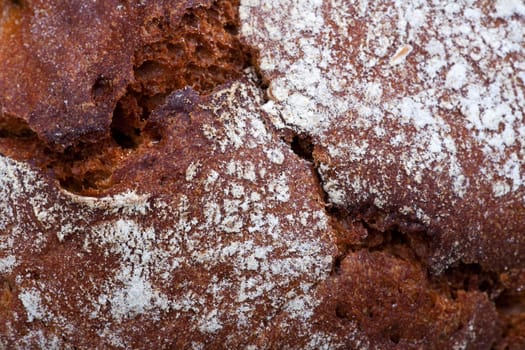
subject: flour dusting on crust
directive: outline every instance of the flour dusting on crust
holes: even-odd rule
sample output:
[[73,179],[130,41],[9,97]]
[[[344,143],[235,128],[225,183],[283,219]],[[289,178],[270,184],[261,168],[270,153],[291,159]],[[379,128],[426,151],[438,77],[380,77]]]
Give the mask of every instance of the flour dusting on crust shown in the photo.
[[[239,335],[244,334],[246,346],[265,330],[265,324],[284,310],[293,310],[305,322],[318,302],[310,296],[314,285],[327,278],[331,268],[334,247],[329,234],[328,219],[321,205],[308,169],[287,147],[268,132],[258,113],[259,93],[251,83],[235,83],[211,96],[211,101],[194,106],[192,123],[186,125],[183,118],[173,118],[171,128],[194,133],[191,141],[201,145],[196,157],[172,158],[181,151],[188,152],[176,143],[162,143],[157,147],[166,147],[165,162],[181,169],[170,173],[161,166],[154,172],[169,179],[163,190],[150,183],[150,192],[129,189],[120,193],[99,198],[82,197],[61,191],[55,184],[27,165],[0,156],[1,225],[0,264],[2,276],[16,281],[15,311],[6,321],[6,328],[13,329],[26,320],[29,327],[36,327],[41,321],[49,326],[25,340],[28,344],[39,344],[39,336],[50,341],[57,335],[77,339],[79,334],[90,335],[103,344],[124,348],[136,340],[129,331],[148,323],[170,334],[172,328],[189,330],[188,338],[206,344],[217,342],[239,344]],[[7,332],[9,344],[21,345],[17,332]]]
[[[490,241],[494,231],[503,225],[508,232],[495,234],[503,239],[523,230],[525,198],[525,44],[525,20],[523,1],[463,1],[439,2],[422,0],[408,3],[404,1],[371,2],[365,1],[314,0],[297,2],[280,0],[264,1],[241,1],[242,33],[247,42],[261,49],[260,66],[263,76],[269,80],[269,101],[264,107],[278,128],[288,128],[313,136],[317,148],[314,152],[330,201],[339,206],[352,209],[369,205],[423,224],[437,237],[436,255],[446,254],[435,267],[440,270],[463,256],[466,260],[498,260],[506,255],[506,249],[493,253]],[[482,241],[478,254],[450,253],[456,233],[463,247],[473,247],[478,239]],[[518,243],[509,247],[513,255],[523,257],[523,250]],[[502,266],[510,266],[510,260],[506,259]],[[485,257],[495,254],[499,257],[491,259]]]

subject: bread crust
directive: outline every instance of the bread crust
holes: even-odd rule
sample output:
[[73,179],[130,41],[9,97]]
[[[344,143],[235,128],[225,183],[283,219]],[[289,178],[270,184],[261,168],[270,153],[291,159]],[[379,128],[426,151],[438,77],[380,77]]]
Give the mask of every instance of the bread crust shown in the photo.
[[[433,271],[441,272],[460,261],[481,264],[484,268],[500,272],[512,268],[523,268],[525,263],[524,146],[525,72],[524,25],[523,5],[512,5],[508,2],[476,1],[433,5],[428,2],[413,4],[391,1],[345,4],[335,1],[296,3],[275,0],[265,5],[256,1],[241,6],[243,33],[250,44],[261,48],[260,67],[269,84],[270,102],[264,107],[274,115],[275,125],[311,135],[314,145],[313,158],[316,162],[330,202],[363,218],[381,231],[394,227],[411,234],[410,225],[426,232],[429,250],[424,257]],[[290,17],[271,17],[270,13],[293,13]]]
[[104,2],[0,1],[0,60],[6,63],[0,74],[0,320],[0,348],[283,349],[519,349],[525,347],[525,265],[524,107],[525,5],[520,1],[407,2],[242,0]]

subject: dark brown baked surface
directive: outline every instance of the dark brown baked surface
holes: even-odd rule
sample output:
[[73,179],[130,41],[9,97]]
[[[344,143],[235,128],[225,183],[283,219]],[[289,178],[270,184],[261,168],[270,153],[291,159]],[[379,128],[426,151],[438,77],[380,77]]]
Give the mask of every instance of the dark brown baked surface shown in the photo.
[[[504,1],[477,1],[470,3],[449,3],[440,5],[399,3],[392,1],[340,6],[333,2],[320,2],[313,6],[277,0],[271,7],[244,6],[242,11],[247,23],[243,28],[251,43],[262,47],[278,45],[279,49],[261,51],[261,71],[268,76],[272,105],[267,108],[282,119],[281,125],[310,135],[314,142],[313,159],[317,163],[330,203],[368,217],[364,219],[383,230],[398,226],[409,235],[414,229],[425,232],[430,252],[423,252],[434,270],[441,271],[458,261],[473,262],[501,271],[525,265],[525,206],[523,185],[525,181],[524,74],[523,62],[525,58],[523,6]],[[298,16],[288,21],[270,17],[269,13],[284,12],[285,8]]]
[[128,159],[114,175],[118,182],[111,194],[96,199],[67,193],[29,166],[2,158],[2,253],[2,277],[3,285],[1,338],[8,348],[58,345],[82,347],[185,348],[193,343],[214,347],[234,347],[257,344],[257,338],[280,310],[301,302],[330,271],[335,249],[318,187],[307,164],[270,133],[260,118],[260,92],[250,83],[236,82],[201,100],[191,88],[171,95],[163,108],[152,115],[150,122],[163,124],[153,143],[144,146]]
[[521,349],[525,348],[525,4],[521,1],[408,2],[251,0],[231,1],[0,1],[0,240],[0,348],[85,349],[122,348],[189,349]]
[[53,147],[64,148],[80,143],[94,143],[108,133],[117,100],[124,113],[131,113],[130,108],[140,109],[139,116],[148,112],[154,102],[175,89],[189,85],[199,90],[209,90],[216,85],[239,77],[245,61],[238,42],[229,30],[237,25],[235,4],[224,1],[193,1],[130,2],[108,1],[89,3],[82,1],[6,1],[2,2],[2,48],[0,59],[4,64],[0,77],[3,92],[0,101],[3,115],[26,122],[38,136]]

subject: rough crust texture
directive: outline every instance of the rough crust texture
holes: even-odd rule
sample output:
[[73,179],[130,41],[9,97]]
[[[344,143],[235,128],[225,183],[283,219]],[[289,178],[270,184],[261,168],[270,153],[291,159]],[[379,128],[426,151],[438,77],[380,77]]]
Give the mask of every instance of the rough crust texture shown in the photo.
[[10,287],[6,292],[1,333],[7,346],[47,346],[52,342],[88,348],[95,346],[177,348],[195,344],[234,346],[251,344],[270,319],[284,309],[307,298],[313,285],[328,275],[335,250],[329,238],[328,220],[309,170],[285,145],[270,135],[259,116],[260,93],[249,84],[236,83],[202,102],[191,90],[171,96],[164,110],[151,117],[164,125],[162,140],[144,150],[124,168],[123,183],[148,182],[147,192],[140,186],[111,196],[94,199],[65,193],[28,166],[2,158],[2,251],[10,254],[2,258],[3,279]]
[[[240,76],[240,71],[232,68],[232,62],[244,60],[226,29],[235,26],[236,9],[234,3],[219,1],[214,5],[221,9],[220,16],[216,8],[212,8],[212,1],[182,1],[132,2],[128,4],[112,1],[89,3],[78,1],[61,2],[57,1],[13,1],[3,0],[1,21],[2,49],[0,57],[5,66],[0,73],[2,114],[22,119],[46,142],[57,148],[65,148],[74,144],[95,142],[108,133],[117,100],[122,97],[127,87],[134,92],[146,90],[141,96],[145,99],[189,85],[199,89],[209,89],[214,86],[210,79],[222,83]],[[175,79],[169,75],[171,70],[180,72]],[[215,22],[223,22],[223,31]]]
[[[333,1],[289,2],[291,1],[247,1],[241,8],[244,34],[261,49],[261,70],[269,80],[271,102],[265,106],[282,125],[315,137],[314,161],[318,162],[325,189],[332,204],[359,212],[369,207],[377,208],[374,219],[384,226],[415,223],[423,227],[430,237],[429,262],[436,271],[442,271],[456,261],[477,262],[498,270],[524,266],[525,260],[524,152],[525,129],[524,125],[525,35],[522,2],[464,1],[432,5],[430,1],[406,2],[401,1],[359,2],[354,5]],[[269,13],[292,13],[289,19],[273,16]],[[267,46],[278,48],[264,51]]]
[[281,0],[93,2],[0,1],[0,58],[5,67],[0,72],[0,321],[0,348],[92,348],[401,349],[519,349],[525,348],[525,209],[524,164],[525,4],[519,0],[442,2]]

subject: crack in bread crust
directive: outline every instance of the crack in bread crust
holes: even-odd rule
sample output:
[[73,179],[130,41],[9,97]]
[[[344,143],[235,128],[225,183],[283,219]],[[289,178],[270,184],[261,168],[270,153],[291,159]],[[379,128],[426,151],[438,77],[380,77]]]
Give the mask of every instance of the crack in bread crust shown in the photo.
[[[69,4],[3,1],[0,22],[5,70],[0,71],[0,83],[9,87],[0,97],[0,244],[0,316],[8,321],[0,326],[0,345],[27,347],[177,347],[320,348],[519,347],[525,343],[522,336],[524,295],[523,244],[519,235],[525,221],[519,206],[523,188],[514,166],[523,166],[520,150],[505,130],[521,133],[519,115],[523,110],[522,47],[518,47],[525,9],[501,1],[452,4],[439,8],[422,1],[412,8],[400,2],[346,4],[340,1],[194,1],[127,3],[109,1],[95,5],[73,0]],[[501,82],[511,110],[496,109],[475,119],[476,97],[499,99],[500,93],[489,87]],[[460,39],[472,40],[453,19],[460,10],[483,40],[476,51],[465,53]],[[486,217],[501,209],[501,195],[509,209],[477,231],[461,221],[477,210]],[[514,36],[500,38],[505,59],[481,69],[493,56],[485,29],[494,35],[515,29]],[[84,24],[89,17],[91,31],[81,32],[72,29],[68,20]],[[498,186],[476,192],[489,172]],[[15,69],[23,62],[34,71],[33,82]],[[427,29],[429,14],[435,15],[436,26],[446,19],[449,27]],[[427,82],[432,80],[439,104],[430,103]],[[488,139],[497,151],[484,162],[490,150],[477,147]],[[484,213],[471,205],[472,193],[486,205]],[[401,133],[427,147],[410,149]],[[458,31],[454,45],[442,38],[447,30]],[[503,153],[497,153],[499,136],[509,142]],[[505,160],[512,161],[496,175],[490,173]],[[427,40],[425,30],[436,30],[436,40]],[[511,86],[506,85],[509,72],[517,74]],[[480,86],[474,86],[470,76],[480,76]],[[453,144],[465,136],[471,144]],[[428,170],[413,165],[416,157]],[[357,181],[366,173],[369,184]],[[393,189],[390,181],[399,165]],[[485,222],[476,216],[467,223]],[[482,162],[488,171],[476,172]],[[491,14],[480,22],[479,13]],[[69,35],[67,44],[56,41]]]

